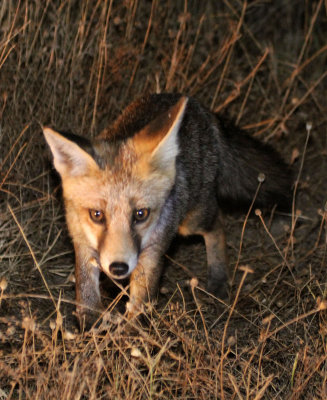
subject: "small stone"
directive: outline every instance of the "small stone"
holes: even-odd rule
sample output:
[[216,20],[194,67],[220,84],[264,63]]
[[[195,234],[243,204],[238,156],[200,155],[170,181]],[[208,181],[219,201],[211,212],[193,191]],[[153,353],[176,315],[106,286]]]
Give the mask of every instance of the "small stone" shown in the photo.
[[140,358],[142,357],[142,353],[141,352],[138,348],[134,347],[131,350],[131,356],[135,358]]
[[5,277],[1,277],[3,278],[0,281],[0,287],[1,291],[5,291],[8,285],[8,282],[6,278]]
[[76,337],[76,335],[72,332],[68,330],[64,331],[63,335],[64,339],[69,340],[74,340]]
[[236,344],[236,340],[235,336],[229,336],[227,342],[228,346],[234,346]]
[[194,277],[194,279],[193,277],[190,281],[190,285],[192,289],[193,288],[197,287],[199,283],[198,279]]
[[169,290],[166,286],[162,286],[160,289],[160,293],[165,295],[166,294],[170,293],[169,292]]

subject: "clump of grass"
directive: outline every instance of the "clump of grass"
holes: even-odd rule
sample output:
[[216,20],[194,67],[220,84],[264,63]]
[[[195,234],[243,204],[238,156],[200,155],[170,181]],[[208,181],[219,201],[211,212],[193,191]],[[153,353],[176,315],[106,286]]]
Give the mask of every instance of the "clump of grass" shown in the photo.
[[[272,3],[239,1],[175,2],[114,1],[37,2],[3,2],[0,6],[0,333],[0,398],[41,398],[227,399],[326,398],[326,280],[325,276],[327,241],[325,99],[326,79],[325,5],[323,1],[301,3],[294,7],[278,0]],[[234,272],[230,304],[221,304],[201,288],[205,271],[205,256],[202,242],[180,243],[174,254],[169,254],[157,306],[149,305],[144,323],[116,323],[119,313],[115,303],[101,321],[100,327],[84,333],[78,331],[74,314],[73,250],[66,230],[58,177],[54,174],[40,128],[42,123],[86,135],[94,135],[115,118],[131,99],[146,91],[182,91],[195,96],[214,111],[228,114],[241,127],[251,134],[272,142],[293,165],[297,176],[293,206],[289,214],[262,214],[228,217],[227,222],[231,268]]]

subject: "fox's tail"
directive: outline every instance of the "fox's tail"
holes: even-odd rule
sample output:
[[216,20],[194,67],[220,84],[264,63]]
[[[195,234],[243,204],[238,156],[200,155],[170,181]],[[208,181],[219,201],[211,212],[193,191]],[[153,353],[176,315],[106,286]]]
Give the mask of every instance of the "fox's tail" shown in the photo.
[[229,126],[227,122],[223,121],[219,118],[221,128],[223,145],[222,147],[221,168],[219,176],[218,195],[219,200],[222,206],[235,208],[241,206],[248,207],[254,198],[256,192],[260,181],[262,181],[255,202],[255,207],[262,207],[277,204],[283,208],[290,206],[292,195],[292,191],[293,175],[290,167],[284,162],[276,151],[271,147],[258,141],[253,138],[248,136],[236,128]]

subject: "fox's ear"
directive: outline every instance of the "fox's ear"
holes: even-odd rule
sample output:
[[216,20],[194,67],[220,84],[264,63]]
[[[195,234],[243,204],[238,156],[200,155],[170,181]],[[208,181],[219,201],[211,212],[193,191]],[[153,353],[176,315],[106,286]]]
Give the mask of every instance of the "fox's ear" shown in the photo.
[[77,142],[83,143],[84,139],[74,135],[67,135],[67,137],[45,126],[43,130],[44,135],[53,155],[54,166],[62,178],[73,176],[79,176],[84,175],[90,171],[98,168],[98,167],[95,161]]
[[136,151],[140,158],[145,161],[154,168],[169,174],[175,174],[175,160],[179,152],[178,133],[185,111],[188,98],[183,96],[179,101],[166,112],[161,115],[151,122],[132,139]]

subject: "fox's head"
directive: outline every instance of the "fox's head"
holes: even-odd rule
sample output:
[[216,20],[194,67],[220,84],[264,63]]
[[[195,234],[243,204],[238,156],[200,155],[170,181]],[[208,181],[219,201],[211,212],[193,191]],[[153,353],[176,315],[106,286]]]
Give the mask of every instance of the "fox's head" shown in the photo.
[[65,202],[67,222],[71,236],[75,244],[90,249],[86,252],[97,259],[99,267],[110,277],[124,279],[136,268],[140,252],[150,245],[166,199],[174,184],[176,171],[176,157],[179,151],[178,134],[188,98],[182,97],[175,105],[130,137],[97,139],[91,142],[78,136],[59,133],[46,127],[42,130],[53,154],[54,165],[61,177]]

